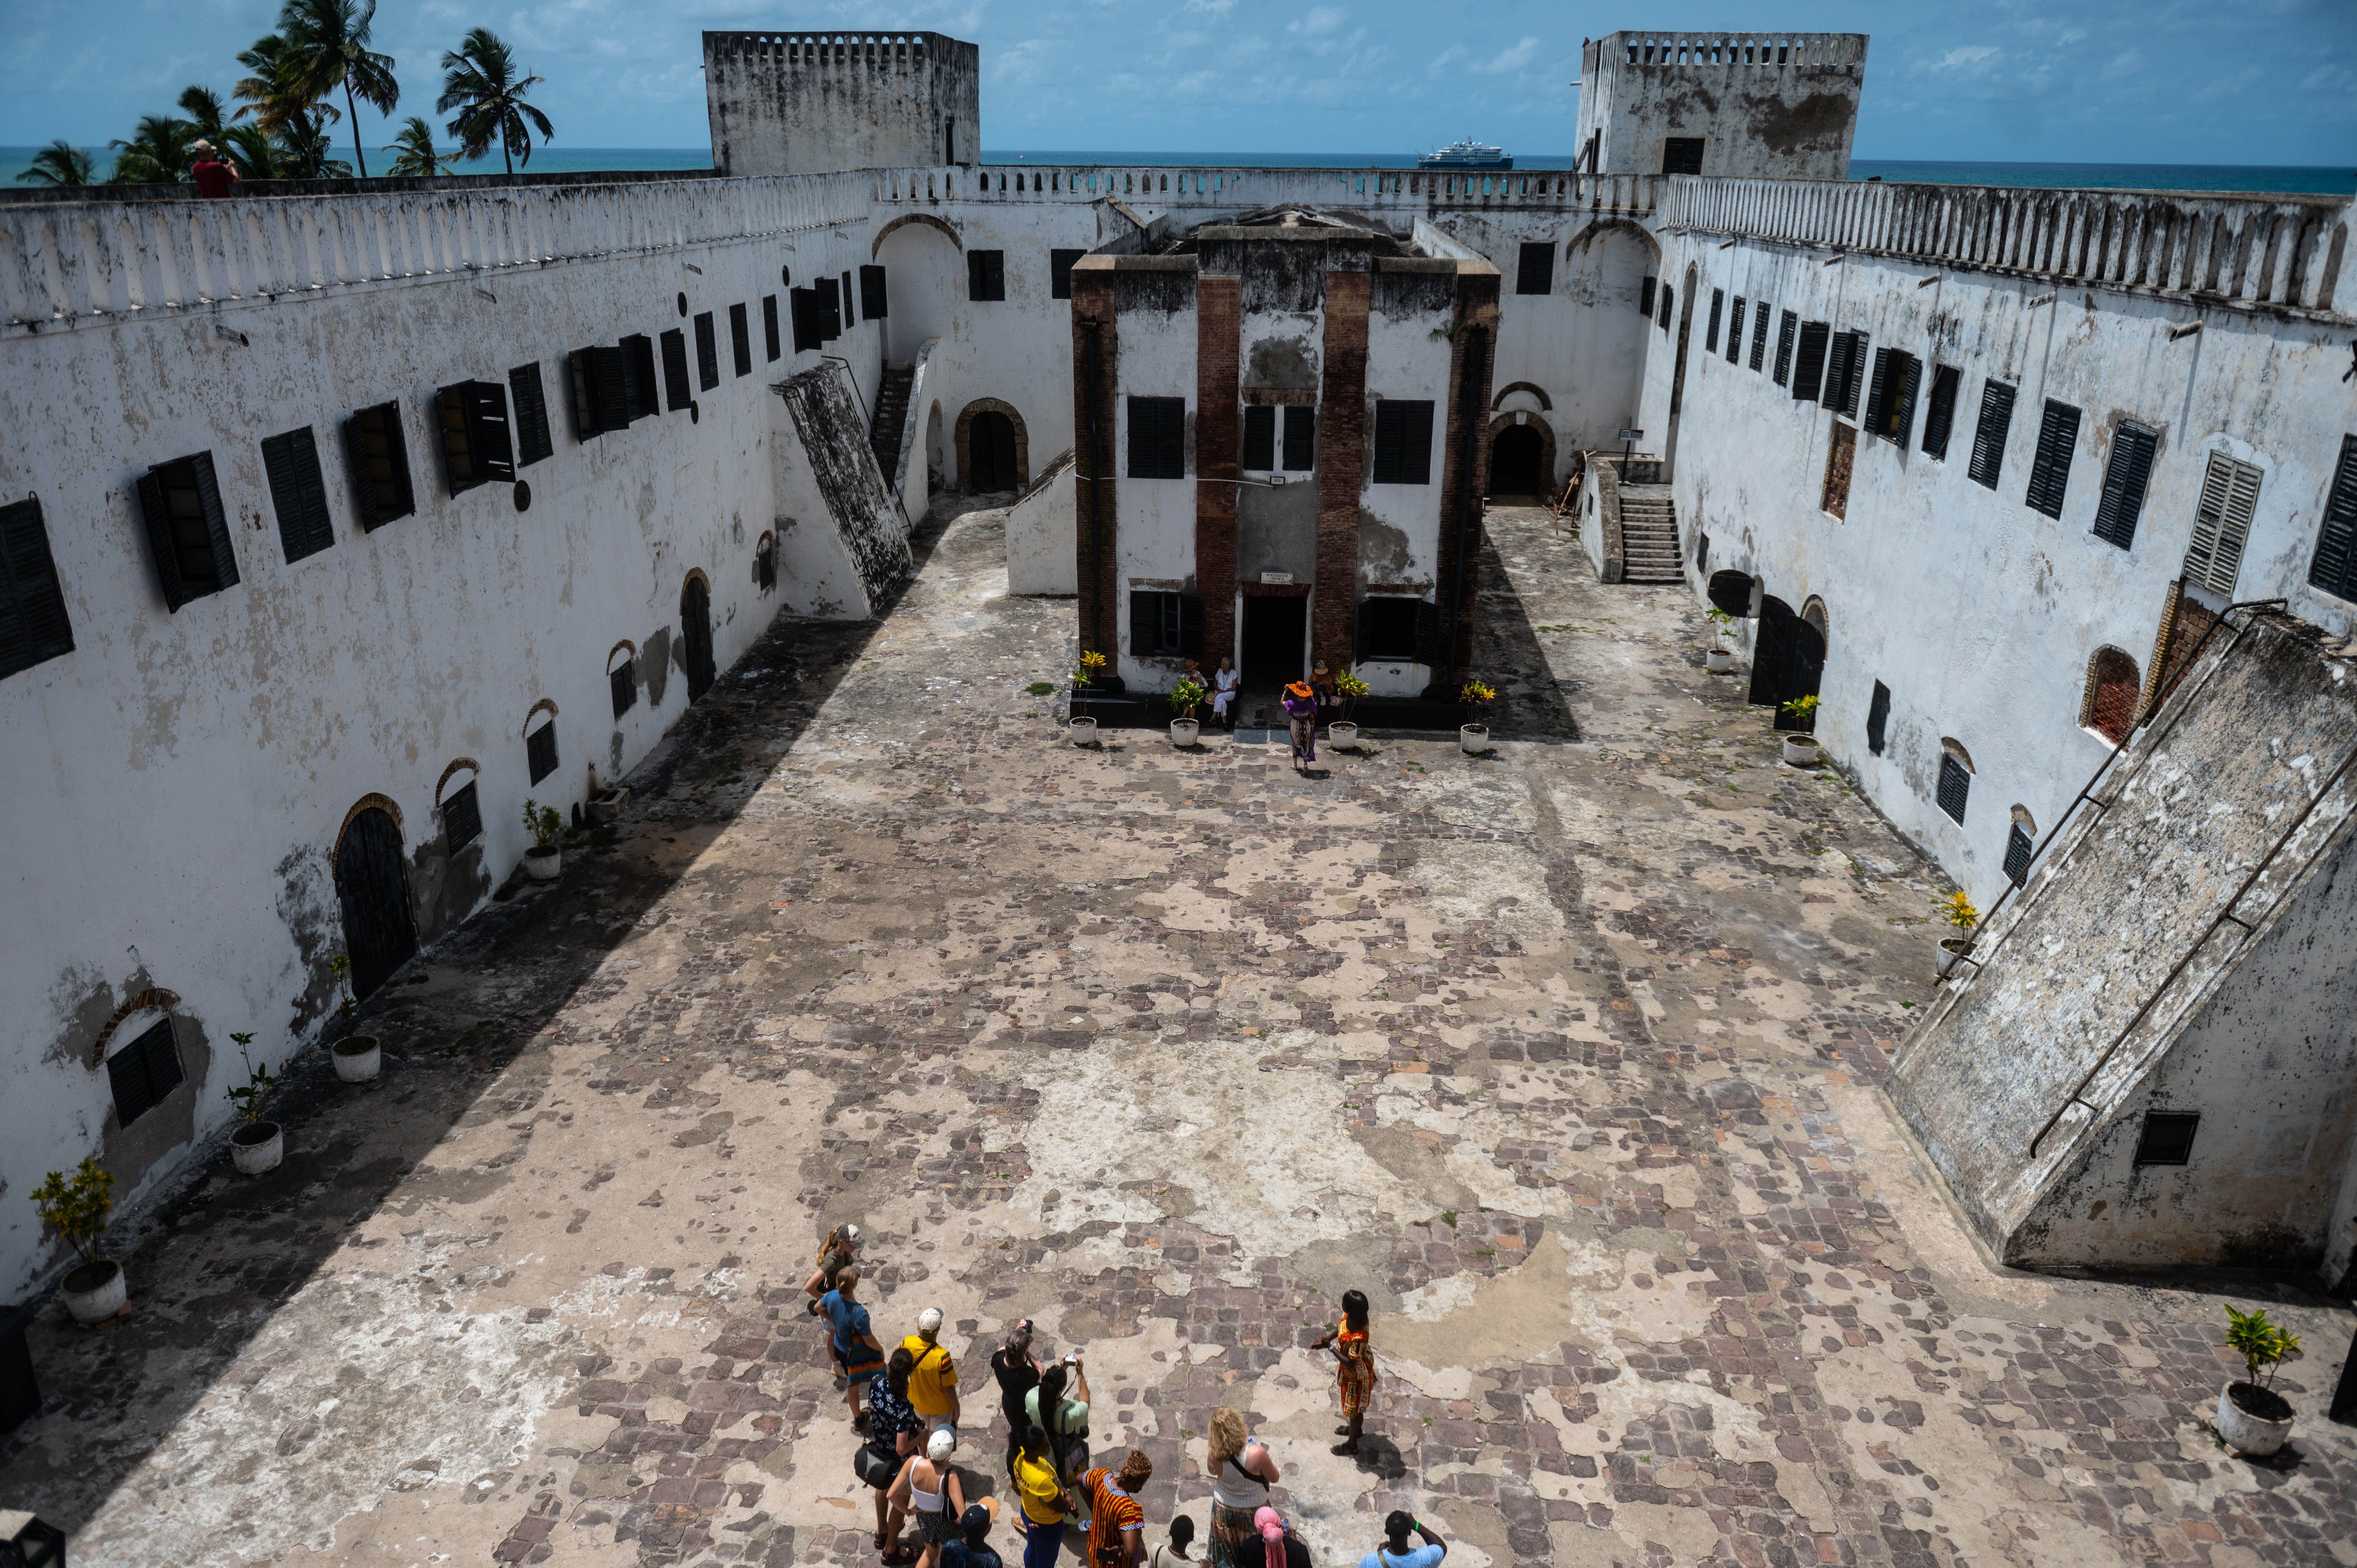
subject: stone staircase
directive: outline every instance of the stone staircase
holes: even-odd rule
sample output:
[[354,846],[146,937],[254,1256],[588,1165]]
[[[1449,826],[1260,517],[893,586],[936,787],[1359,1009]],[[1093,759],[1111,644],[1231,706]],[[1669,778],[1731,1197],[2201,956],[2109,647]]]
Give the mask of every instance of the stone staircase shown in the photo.
[[1619,487],[1620,516],[1625,559],[1624,579],[1627,583],[1675,585],[1683,582],[1674,503],[1670,487],[1663,485],[1635,485],[1624,483]]
[[888,489],[894,485],[915,371],[914,366],[898,367],[885,367],[871,418],[869,443]]

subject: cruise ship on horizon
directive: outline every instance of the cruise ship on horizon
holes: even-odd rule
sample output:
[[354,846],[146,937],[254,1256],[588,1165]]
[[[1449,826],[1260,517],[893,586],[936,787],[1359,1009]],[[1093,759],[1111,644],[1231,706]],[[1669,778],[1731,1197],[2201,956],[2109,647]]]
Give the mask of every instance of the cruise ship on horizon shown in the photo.
[[1498,146],[1480,143],[1468,137],[1443,149],[1424,155],[1419,159],[1417,167],[1427,169],[1511,169],[1513,166],[1512,157]]

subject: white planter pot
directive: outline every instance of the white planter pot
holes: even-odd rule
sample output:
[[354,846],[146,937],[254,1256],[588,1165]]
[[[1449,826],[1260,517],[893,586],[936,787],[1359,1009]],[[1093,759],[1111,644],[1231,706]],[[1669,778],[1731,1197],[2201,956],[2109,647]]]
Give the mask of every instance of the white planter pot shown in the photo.
[[1200,730],[1200,722],[1192,719],[1175,719],[1169,724],[1170,743],[1175,747],[1189,747],[1198,744]]
[[1936,972],[1941,977],[1946,977],[1954,967],[1959,959],[1971,950],[1974,942],[1968,938],[1944,938],[1939,940],[1936,950]]
[[563,854],[561,847],[552,846],[545,848],[535,846],[525,852],[522,863],[523,868],[528,877],[536,881],[552,881],[557,878],[561,871]]
[[1082,717],[1071,720],[1068,725],[1068,737],[1073,746],[1092,746],[1098,743],[1098,721],[1092,717]]
[[113,1317],[120,1313],[127,1302],[127,1278],[120,1262],[104,1259],[80,1266],[67,1274],[60,1291],[70,1314],[78,1323],[95,1324]]
[[1823,750],[1813,736],[1798,734],[1787,734],[1782,740],[1782,758],[1786,763],[1797,766],[1813,766],[1823,760]]
[[2263,1458],[2276,1453],[2289,1438],[2294,1420],[2289,1414],[2277,1421],[2247,1412],[2233,1401],[2233,1389],[2252,1387],[2231,1379],[2222,1386],[2218,1402],[2216,1423],[2219,1434],[2230,1447],[2249,1457]]
[[242,1175],[261,1176],[275,1168],[282,1163],[284,1153],[283,1131],[275,1122],[262,1121],[241,1126],[231,1135],[231,1151],[234,1166]]
[[1359,727],[1356,724],[1349,722],[1337,722],[1329,725],[1329,746],[1337,749],[1355,749],[1360,746]]
[[1460,726],[1460,748],[1468,755],[1482,755],[1493,749],[1488,727],[1482,725],[1470,724]]
[[331,1058],[338,1078],[346,1082],[360,1082],[373,1079],[380,1074],[382,1056],[379,1042],[371,1036],[351,1036],[337,1043],[331,1049]]
[[1706,668],[1710,672],[1724,673],[1731,671],[1735,667],[1735,656],[1732,651],[1725,649],[1707,650],[1706,655]]

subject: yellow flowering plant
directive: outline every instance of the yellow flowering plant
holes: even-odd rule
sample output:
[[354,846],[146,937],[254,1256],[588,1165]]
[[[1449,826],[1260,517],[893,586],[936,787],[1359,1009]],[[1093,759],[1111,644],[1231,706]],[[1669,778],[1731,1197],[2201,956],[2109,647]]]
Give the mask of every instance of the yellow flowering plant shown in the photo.
[[1970,901],[1967,894],[1961,888],[1941,903],[1940,907],[1943,919],[1962,933],[1968,933],[1978,925],[1982,914]]
[[1197,707],[1206,701],[1208,693],[1202,683],[1189,677],[1183,677],[1173,685],[1168,696],[1168,700],[1175,714],[1181,719],[1194,719]]
[[1081,668],[1073,673],[1073,682],[1076,689],[1083,688],[1090,684],[1092,677],[1106,667],[1107,660],[1103,653],[1093,651],[1082,651],[1080,660]]

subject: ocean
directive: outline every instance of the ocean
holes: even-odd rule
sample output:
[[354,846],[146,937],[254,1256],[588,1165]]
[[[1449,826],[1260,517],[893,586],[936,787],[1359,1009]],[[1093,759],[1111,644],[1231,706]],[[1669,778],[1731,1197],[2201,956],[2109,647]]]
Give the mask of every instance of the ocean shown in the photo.
[[[1998,186],[2263,193],[2319,193],[2347,197],[2357,191],[2357,169],[2330,166],[1933,161],[1857,159],[1850,165],[1852,179]],[[985,148],[985,163],[1043,166],[1410,168],[1415,166],[1416,155],[1017,150]],[[550,145],[536,149],[526,171],[539,173],[702,168],[711,166],[708,148],[571,148]],[[0,145],[0,178],[15,182],[38,148]],[[1515,155],[1518,169],[1555,170],[1572,167],[1572,156]],[[459,165],[459,173],[500,173],[502,162],[495,157]],[[96,147],[92,154],[102,168],[109,155]]]

